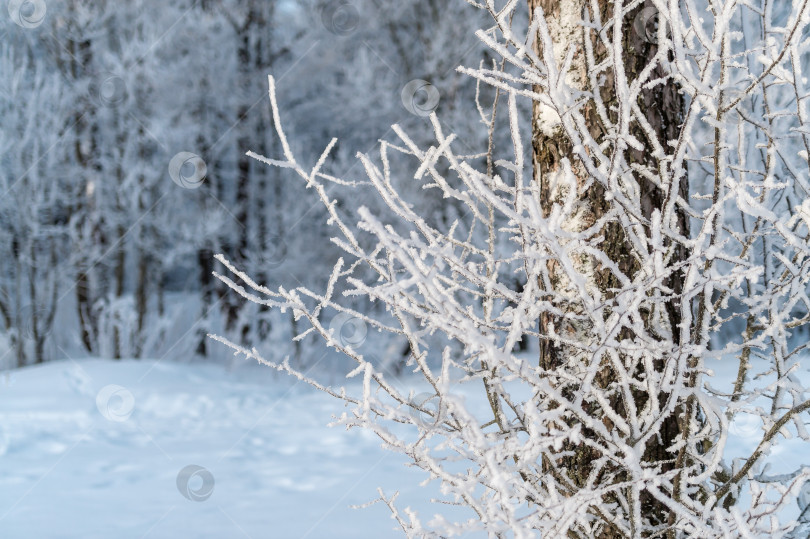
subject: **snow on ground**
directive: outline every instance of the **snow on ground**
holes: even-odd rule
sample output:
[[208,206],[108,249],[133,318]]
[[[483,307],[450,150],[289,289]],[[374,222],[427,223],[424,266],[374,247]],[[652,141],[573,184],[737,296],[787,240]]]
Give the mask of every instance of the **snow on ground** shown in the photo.
[[[56,361],[39,366],[0,373],[0,538],[190,537],[237,538],[382,538],[402,536],[382,503],[363,509],[349,508],[375,499],[377,486],[389,494],[400,489],[399,507],[412,506],[427,521],[438,509],[427,501],[438,493],[435,483],[420,488],[424,473],[405,466],[405,458],[382,449],[378,439],[365,431],[326,427],[332,416],[345,410],[340,402],[264,367],[241,361],[227,367],[219,364],[90,359]],[[795,438],[782,443],[773,453],[771,473],[782,473],[808,462],[805,444]],[[733,425],[728,455],[750,455],[761,427],[758,421],[747,423],[744,416]],[[733,380],[733,363],[712,361],[710,367],[726,382]],[[461,389],[470,404],[476,399],[467,386]]]
[[[404,484],[412,485],[399,499],[431,516],[434,512],[423,499],[435,493],[417,486],[424,476],[417,470],[404,467],[405,458],[381,448],[379,440],[367,432],[326,427],[333,414],[342,412],[342,403],[257,365],[243,364],[232,370],[220,365],[146,361],[91,360],[60,361],[0,374],[0,537],[126,537],[379,538],[400,536],[386,506],[379,504],[363,509],[348,508],[375,499],[378,485],[389,494]],[[187,469],[189,498],[206,498],[213,478],[213,490],[203,502],[186,499],[177,485],[179,472],[189,465],[199,465],[209,472]]]

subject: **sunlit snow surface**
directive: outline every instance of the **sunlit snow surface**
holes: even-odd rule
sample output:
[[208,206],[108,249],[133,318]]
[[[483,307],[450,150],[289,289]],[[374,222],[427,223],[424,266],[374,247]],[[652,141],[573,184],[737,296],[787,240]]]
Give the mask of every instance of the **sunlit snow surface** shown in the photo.
[[[375,499],[378,485],[389,495],[404,482],[413,486],[403,492],[401,501],[432,514],[419,499],[427,493],[417,485],[425,476],[404,466],[404,458],[382,449],[377,438],[365,432],[326,427],[333,414],[343,412],[342,403],[256,365],[228,369],[222,366],[165,362],[84,360],[55,362],[0,374],[0,537],[60,537],[375,538],[400,536],[386,506],[379,504],[361,510],[348,507]],[[176,485],[179,471],[191,464],[206,468],[214,479],[213,490],[205,501],[186,500]],[[199,473],[190,479],[190,493],[205,496],[203,478]],[[109,385],[121,386],[124,390],[107,391],[97,404],[98,393]]]

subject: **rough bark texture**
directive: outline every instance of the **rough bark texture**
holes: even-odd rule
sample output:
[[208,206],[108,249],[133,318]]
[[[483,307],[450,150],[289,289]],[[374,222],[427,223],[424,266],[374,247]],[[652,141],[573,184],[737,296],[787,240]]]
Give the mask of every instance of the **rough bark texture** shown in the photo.
[[[534,180],[539,183],[544,211],[548,214],[556,197],[552,180],[555,172],[561,169],[563,159],[568,158],[578,179],[582,210],[576,229],[581,230],[591,225],[611,208],[604,195],[604,189],[598,185],[584,190],[585,173],[572,154],[572,146],[565,136],[551,134],[543,124],[543,106],[535,102],[533,112]],[[639,98],[639,105],[663,146],[667,141],[676,139],[682,119],[682,100],[677,87],[670,83],[643,91]],[[650,63],[658,47],[634,32],[633,23],[637,13],[652,4],[648,2],[631,12],[624,20],[622,39],[625,53],[624,64],[629,81]],[[580,13],[585,3],[579,0],[527,0],[533,15],[537,6],[543,9],[555,42],[560,39],[568,46],[572,38],[581,44],[585,38],[581,26],[574,36],[566,33],[566,25],[556,22],[562,17],[570,16],[572,2]],[[632,256],[621,225],[613,221],[599,232],[604,238],[603,249],[626,276],[631,277],[638,271],[638,263]],[[574,455],[559,458],[555,464],[558,469],[565,470],[569,480],[578,487],[583,485],[592,468],[590,463],[602,455],[584,446],[569,446],[561,449]],[[673,415],[663,423],[659,439],[645,449],[644,460],[649,463],[660,462],[663,470],[672,469],[674,455],[667,450],[678,434],[678,419]],[[540,367],[551,370],[561,367],[566,360],[567,351],[551,339],[540,338]],[[655,208],[663,208],[664,193],[647,180],[636,176],[641,192],[641,206],[644,217],[650,217]],[[593,268],[592,279],[604,299],[609,301],[619,284],[614,274],[598,267]],[[648,495],[642,493],[642,510],[646,520],[663,524],[667,521],[668,512]],[[586,88],[584,49],[579,45],[568,80],[582,89]],[[572,334],[583,329],[564,325],[545,314],[540,321],[540,335],[548,335],[553,327],[557,334]],[[591,135],[601,143],[605,133],[593,106],[588,103],[584,110]],[[665,305],[674,339],[678,340],[680,306],[675,298]],[[609,74],[600,91],[608,110],[618,102]],[[656,164],[651,151],[626,150],[628,162]],[[602,22],[612,18],[613,2],[598,0]],[[598,383],[605,389],[615,378],[606,361]],[[648,139],[638,125],[631,125],[631,133],[649,149]],[[682,289],[682,277],[676,274],[667,284],[678,296]],[[622,537],[607,522],[599,537]],[[686,217],[681,211],[678,215],[678,223],[681,233],[688,236]],[[626,412],[617,395],[610,404],[623,417]],[[560,286],[561,276],[555,267],[551,265],[552,286]],[[605,56],[604,47],[593,41],[598,63]],[[597,418],[603,415],[597,404],[591,403],[587,409]],[[687,183],[685,179],[680,186],[681,195],[687,197]],[[636,406],[642,407],[646,396],[638,394]],[[663,77],[663,71],[659,66],[652,78]],[[565,387],[565,394],[573,394],[577,387]],[[674,258],[683,259],[686,253],[681,249]],[[632,338],[626,331],[622,338]],[[621,474],[611,481],[622,480]],[[604,422],[610,427],[608,418]]]

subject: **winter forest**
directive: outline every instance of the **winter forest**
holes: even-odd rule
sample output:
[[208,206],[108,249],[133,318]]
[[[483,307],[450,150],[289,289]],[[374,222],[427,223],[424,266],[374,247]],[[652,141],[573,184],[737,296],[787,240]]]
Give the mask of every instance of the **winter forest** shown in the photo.
[[810,0],[32,0],[8,0],[0,32],[0,537],[205,537],[790,538],[810,538],[810,82]]

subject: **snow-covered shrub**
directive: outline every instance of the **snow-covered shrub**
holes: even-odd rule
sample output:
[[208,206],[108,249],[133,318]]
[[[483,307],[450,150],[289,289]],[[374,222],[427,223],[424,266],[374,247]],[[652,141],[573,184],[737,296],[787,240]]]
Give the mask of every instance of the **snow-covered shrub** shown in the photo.
[[[357,189],[359,183],[327,174],[331,142],[311,169],[299,163],[284,135],[271,76],[270,98],[283,158],[253,157],[298,176],[326,208],[346,257],[335,266],[325,291],[263,287],[221,255],[217,257],[230,273],[216,276],[245,298],[269,308],[292,311],[304,335],[315,334],[355,362],[362,392],[326,386],[286,362],[267,361],[258,352],[216,337],[243,354],[301,379],[353,406],[337,423],[368,429],[442,484],[443,502],[463,506],[470,518],[458,521],[438,516],[429,521],[380,495],[409,536],[452,536],[478,530],[499,537],[800,537],[807,523],[805,486],[810,466],[781,470],[777,448],[810,441],[804,424],[810,404],[799,361],[807,345],[790,336],[810,324],[810,209],[808,177],[810,170],[804,66],[808,59],[810,2],[668,1],[587,1],[536,2],[528,31],[512,25],[523,1],[468,1],[492,15],[493,26],[478,31],[479,38],[504,62],[459,70],[498,90],[494,104],[476,103],[482,130],[491,133],[496,123],[505,121],[511,130],[512,158],[492,159],[491,146],[469,156],[434,113],[427,124],[436,142],[424,149],[400,126],[393,126],[397,141],[382,141],[378,155],[357,154],[368,180],[384,203],[386,214],[357,207],[358,222],[347,219],[330,193],[331,188]],[[403,337],[409,344],[409,366],[430,387],[429,393],[403,393],[382,368],[329,328],[334,312],[361,320],[368,328]],[[432,224],[395,187],[394,178],[411,178],[436,195],[463,205],[467,210],[446,231]],[[664,86],[676,89],[684,106],[674,139],[663,139],[638,104],[642,92]],[[655,47],[649,63],[638,71],[625,69],[625,61],[635,53],[627,32],[640,32]],[[532,335],[557,353],[555,362],[513,352],[523,335]],[[351,309],[334,290],[383,304],[391,318],[372,317]],[[542,170],[537,157],[550,137],[570,148],[555,170]],[[535,102],[531,141],[524,135],[520,99]],[[743,317],[742,334],[726,342],[716,339]],[[643,208],[645,188],[661,194],[661,205]],[[534,150],[535,174],[527,174],[527,156]],[[557,4],[555,13],[543,14],[540,4]],[[480,401],[461,398],[478,390]]]

